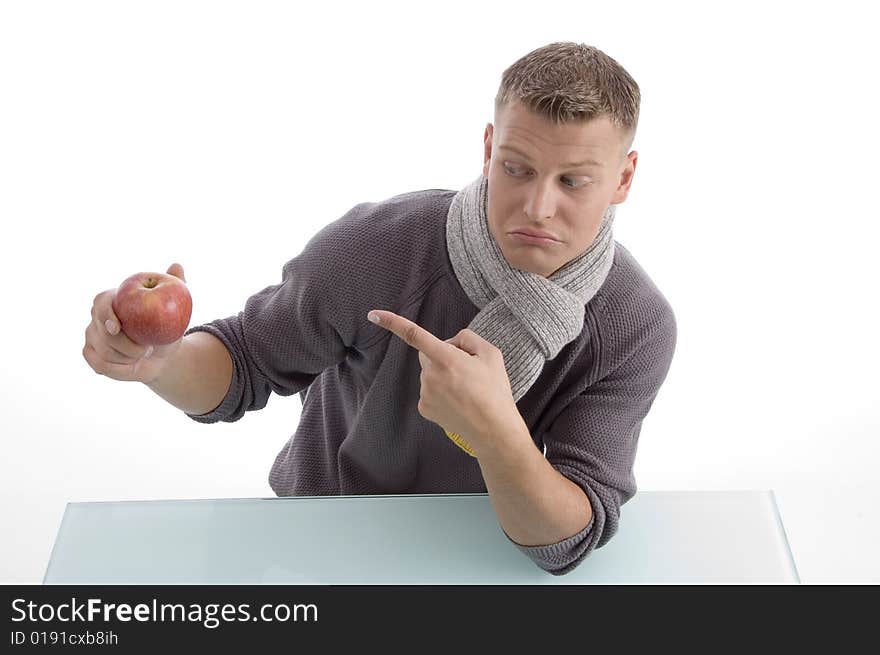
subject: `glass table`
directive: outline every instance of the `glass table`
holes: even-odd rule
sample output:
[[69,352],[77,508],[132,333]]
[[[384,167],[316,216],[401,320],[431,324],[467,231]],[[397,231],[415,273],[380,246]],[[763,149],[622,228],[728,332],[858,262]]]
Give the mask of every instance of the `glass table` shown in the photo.
[[44,579],[44,584],[704,584],[787,584],[800,582],[772,490],[755,491],[641,491],[622,507],[619,532],[603,547],[595,550],[572,572],[558,577],[541,570],[512,544],[503,533],[486,494],[355,496],[84,502],[67,503]]

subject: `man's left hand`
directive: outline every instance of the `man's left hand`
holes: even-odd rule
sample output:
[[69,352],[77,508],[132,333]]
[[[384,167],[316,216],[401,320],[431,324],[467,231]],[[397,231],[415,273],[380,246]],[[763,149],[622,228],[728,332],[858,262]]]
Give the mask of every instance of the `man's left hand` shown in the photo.
[[513,397],[502,354],[498,348],[469,329],[464,329],[450,339],[443,341],[415,323],[390,311],[374,310],[368,314],[379,317],[378,325],[392,332],[418,351],[421,368],[418,413],[449,431],[456,433],[466,440],[478,455],[486,448],[493,449],[502,445],[491,441],[520,434],[514,427],[522,422]]

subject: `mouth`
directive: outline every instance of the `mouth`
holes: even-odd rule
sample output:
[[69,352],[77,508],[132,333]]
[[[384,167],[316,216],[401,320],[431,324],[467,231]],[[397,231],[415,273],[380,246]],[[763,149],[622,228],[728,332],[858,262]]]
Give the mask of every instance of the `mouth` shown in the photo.
[[514,231],[509,233],[510,236],[516,240],[525,243],[548,246],[561,243],[560,241],[554,238],[546,236],[542,236],[532,233],[520,231]]

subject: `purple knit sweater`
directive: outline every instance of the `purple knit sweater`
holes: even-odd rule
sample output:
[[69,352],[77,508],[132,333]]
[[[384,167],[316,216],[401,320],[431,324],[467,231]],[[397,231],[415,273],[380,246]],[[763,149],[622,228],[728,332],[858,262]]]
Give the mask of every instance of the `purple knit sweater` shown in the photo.
[[[269,474],[270,486],[278,496],[487,492],[477,461],[457,447],[439,426],[418,413],[420,363],[416,349],[365,318],[370,309],[387,309],[410,319],[445,341],[467,326],[478,311],[459,284],[446,251],[445,218],[455,190],[429,189],[356,205],[341,218],[321,229],[283,269],[281,282],[252,295],[238,314],[189,329],[210,332],[226,344],[235,366],[229,391],[219,406],[208,414],[188,416],[199,422],[238,421],[246,411],[264,408],[272,392],[285,397],[299,392],[303,403],[299,425],[277,456]],[[622,505],[637,492],[633,468],[641,426],[667,374],[675,348],[676,322],[670,305],[629,252],[616,242],[614,263],[603,285],[586,306],[583,332],[544,367],[536,382],[516,404],[536,444],[556,470],[583,488],[592,505],[593,521],[581,532],[553,545],[525,546],[513,543],[542,569],[558,575],[569,572],[595,548],[603,546],[617,531]]]

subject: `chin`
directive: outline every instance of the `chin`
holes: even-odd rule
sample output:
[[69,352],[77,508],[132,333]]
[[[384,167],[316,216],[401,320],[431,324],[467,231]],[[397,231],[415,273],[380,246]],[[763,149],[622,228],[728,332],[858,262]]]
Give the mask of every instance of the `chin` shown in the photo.
[[[505,256],[510,266],[524,272],[528,272],[547,277],[559,267],[551,267],[546,264],[538,262],[536,258],[521,255],[512,257]],[[548,272],[548,267],[551,270]]]
[[[546,271],[553,263],[545,261],[545,258],[540,256],[539,249],[527,246],[523,246],[518,244],[514,245],[505,242],[508,238],[505,232],[505,239],[499,240],[496,235],[494,230],[490,227],[490,233],[501,251],[502,254],[510,266],[521,271],[534,273],[546,277],[549,275]],[[558,269],[558,266],[550,268],[551,273]]]

